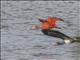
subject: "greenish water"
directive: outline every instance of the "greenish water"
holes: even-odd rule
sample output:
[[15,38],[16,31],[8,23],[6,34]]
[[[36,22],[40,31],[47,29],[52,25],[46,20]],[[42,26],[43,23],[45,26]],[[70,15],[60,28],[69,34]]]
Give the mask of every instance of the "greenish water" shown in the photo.
[[76,38],[78,43],[79,42],[80,44],[80,36],[77,36]]

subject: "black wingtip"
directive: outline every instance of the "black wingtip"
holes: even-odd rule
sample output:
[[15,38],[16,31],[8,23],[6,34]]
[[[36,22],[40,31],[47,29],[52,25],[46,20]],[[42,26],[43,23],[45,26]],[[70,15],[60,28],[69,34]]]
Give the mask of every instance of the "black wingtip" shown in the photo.
[[39,21],[42,22],[47,22],[45,21],[47,20],[43,19],[38,18]]

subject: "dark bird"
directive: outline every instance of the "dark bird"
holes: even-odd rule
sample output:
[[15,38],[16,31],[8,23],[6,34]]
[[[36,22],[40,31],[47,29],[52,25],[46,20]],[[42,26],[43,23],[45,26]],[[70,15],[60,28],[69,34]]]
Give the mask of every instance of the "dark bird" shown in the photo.
[[[59,31],[56,31],[56,30],[52,30],[52,28],[64,28],[64,26],[62,26],[62,25],[60,26],[60,25],[57,24],[58,22],[64,22],[64,20],[60,18],[56,18],[56,17],[48,17],[47,19],[40,19],[39,17],[38,19],[41,22],[41,25],[38,26],[33,26],[32,29],[41,29],[42,33],[44,33],[45,35],[47,35],[47,36],[52,36],[53,37],[61,38],[63,40],[63,42],[57,42],[57,45],[63,45],[64,44],[72,43],[76,41],[72,38],[66,35],[66,34],[63,34],[62,32]],[[62,26],[62,27],[61,26]]]

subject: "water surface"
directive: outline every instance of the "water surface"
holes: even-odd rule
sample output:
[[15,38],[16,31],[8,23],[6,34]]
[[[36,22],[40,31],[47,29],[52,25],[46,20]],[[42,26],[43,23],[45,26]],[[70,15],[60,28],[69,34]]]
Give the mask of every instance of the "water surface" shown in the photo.
[[2,54],[1,59],[4,60],[80,60],[80,43],[66,44],[67,45],[57,46],[53,46],[53,44],[57,41],[63,41],[60,39],[51,37],[43,35],[41,31],[39,30],[31,30],[31,26],[35,24],[39,24],[38,19],[37,21],[37,17],[47,18],[48,16],[52,16],[59,17],[65,19],[69,25],[69,29],[67,30],[65,29],[60,31],[72,37],[76,36],[80,30],[79,31],[80,27],[80,23],[79,25],[80,22],[79,19],[80,19],[79,15],[79,11],[80,3],[79,1],[70,1],[72,2],[68,1],[1,1],[1,56]]

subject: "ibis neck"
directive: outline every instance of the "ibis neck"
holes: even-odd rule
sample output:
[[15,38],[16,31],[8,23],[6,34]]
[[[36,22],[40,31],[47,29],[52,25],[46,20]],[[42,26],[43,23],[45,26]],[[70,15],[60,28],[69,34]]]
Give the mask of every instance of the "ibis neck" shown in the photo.
[[48,32],[51,30],[49,29],[42,29],[41,31],[46,35],[48,35]]

